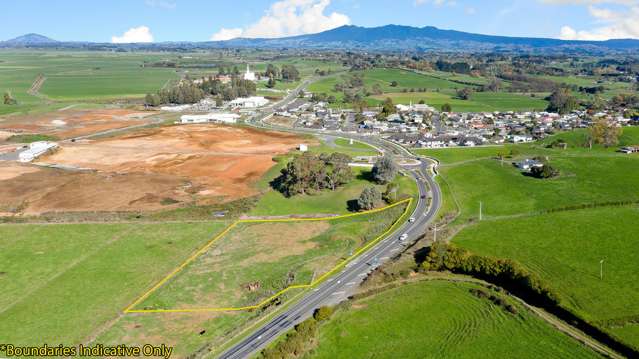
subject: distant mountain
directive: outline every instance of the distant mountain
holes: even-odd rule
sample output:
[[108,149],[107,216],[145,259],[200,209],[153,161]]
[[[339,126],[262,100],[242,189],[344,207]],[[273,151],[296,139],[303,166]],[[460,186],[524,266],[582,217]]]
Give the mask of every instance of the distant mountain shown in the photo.
[[31,46],[48,45],[58,43],[57,41],[42,35],[33,33],[28,34],[24,35],[2,42],[3,45],[20,47],[27,46]]
[[273,39],[237,39],[226,41],[225,45],[232,46],[318,48],[389,50],[423,50],[466,51],[518,51],[553,50],[620,51],[639,50],[639,40],[628,39],[601,41],[570,41],[546,38],[496,36],[476,34],[452,30],[443,30],[429,26],[421,28],[397,25],[389,25],[380,27],[370,28],[349,25],[315,34]]
[[603,54],[619,52],[632,53],[639,51],[639,40],[625,39],[602,41],[569,41],[549,38],[511,37],[476,34],[452,30],[444,30],[429,26],[423,28],[396,25],[368,28],[348,25],[315,34],[269,39],[253,39],[241,38],[224,41],[194,42],[177,42],[122,44],[79,42],[58,42],[41,35],[30,34],[0,43],[0,47],[72,48],[79,49],[128,51],[132,50],[189,51],[199,49],[226,48],[271,48],[345,50],[360,51],[434,51],[457,52],[512,52],[535,53],[584,53]]

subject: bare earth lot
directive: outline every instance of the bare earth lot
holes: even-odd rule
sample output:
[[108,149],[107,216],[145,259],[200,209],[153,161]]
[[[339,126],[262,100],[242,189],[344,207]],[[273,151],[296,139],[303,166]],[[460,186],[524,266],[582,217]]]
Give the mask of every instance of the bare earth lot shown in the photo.
[[90,110],[73,110],[57,111],[34,115],[14,116],[4,118],[0,123],[0,141],[13,134],[43,134],[52,135],[62,139],[66,139],[88,135],[109,130],[122,128],[144,124],[148,122],[147,117],[157,113],[145,111],[135,111],[124,109],[94,109]]
[[294,135],[275,132],[266,132],[237,127],[210,125],[192,125],[188,126],[174,126],[143,130],[113,138],[63,143],[58,152],[40,159],[38,164],[53,164],[83,171],[65,170],[29,166],[0,162],[0,185],[3,189],[0,193],[0,212],[35,214],[48,212],[156,210],[181,202],[204,204],[223,202],[257,194],[254,183],[275,164],[272,157],[285,153],[299,145],[303,140]]

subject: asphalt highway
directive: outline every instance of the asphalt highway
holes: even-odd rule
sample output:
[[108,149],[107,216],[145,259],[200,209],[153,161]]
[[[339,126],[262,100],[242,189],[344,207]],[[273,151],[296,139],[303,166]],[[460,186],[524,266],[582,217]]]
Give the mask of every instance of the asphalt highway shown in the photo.
[[[385,262],[398,254],[408,245],[423,235],[439,209],[441,204],[441,192],[434,178],[436,174],[436,163],[430,159],[418,158],[401,146],[379,138],[345,133],[336,133],[339,137],[351,138],[368,143],[413,164],[404,167],[404,172],[413,177],[418,186],[420,195],[416,207],[410,216],[411,220],[406,222],[366,252],[349,262],[340,273],[336,274],[312,289],[282,313],[258,328],[249,336],[245,338],[222,354],[220,358],[229,359],[250,357],[254,353],[263,348],[276,338],[313,314],[314,310],[324,305],[334,305],[345,299],[355,291],[357,287],[367,275]],[[273,113],[273,108],[291,103],[297,96],[299,90],[293,92],[278,104],[261,113],[251,124],[260,127],[282,129],[264,124],[262,120]],[[405,233],[408,237],[401,242],[399,237]],[[305,130],[305,134],[311,132],[325,134],[329,133]]]

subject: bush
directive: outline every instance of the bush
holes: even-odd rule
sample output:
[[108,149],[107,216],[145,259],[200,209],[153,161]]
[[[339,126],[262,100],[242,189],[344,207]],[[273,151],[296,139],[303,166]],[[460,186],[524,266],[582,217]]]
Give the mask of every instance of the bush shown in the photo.
[[313,318],[318,322],[324,321],[330,319],[333,313],[333,308],[325,306],[321,306],[323,307],[318,308],[314,311]]
[[295,326],[293,331],[289,332],[283,340],[279,342],[274,346],[262,350],[261,355],[262,358],[283,358],[300,355],[304,350],[305,344],[315,337],[317,330],[317,320],[310,318]]
[[3,99],[3,103],[6,105],[15,105],[17,104],[17,100],[13,97],[11,93],[7,91],[7,92],[4,93]]
[[544,164],[543,166],[539,167],[532,167],[531,169],[531,173],[534,177],[542,179],[546,179],[555,177],[559,175],[559,170],[555,169],[555,168],[548,164]]

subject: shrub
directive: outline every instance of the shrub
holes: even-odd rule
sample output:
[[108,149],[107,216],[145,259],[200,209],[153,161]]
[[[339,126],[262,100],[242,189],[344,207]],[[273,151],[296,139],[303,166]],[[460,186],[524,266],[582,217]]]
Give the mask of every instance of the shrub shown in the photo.
[[314,311],[313,318],[318,322],[324,321],[330,319],[333,313],[333,308],[325,306],[321,306],[323,307],[318,308]]
[[549,164],[544,164],[543,166],[537,167],[533,167],[531,168],[531,172],[532,176],[542,179],[547,179],[552,178],[558,176],[560,172]]

